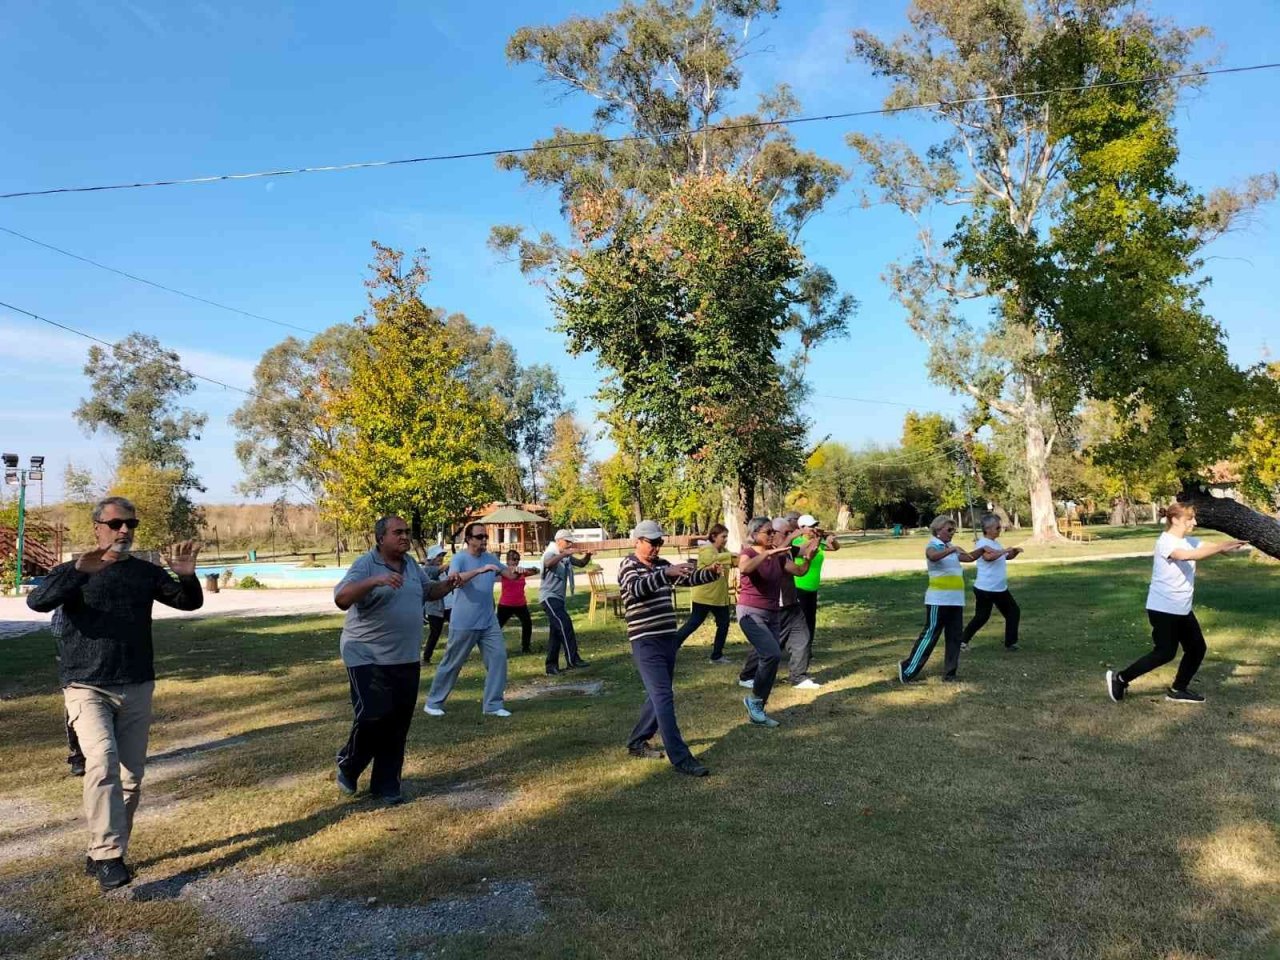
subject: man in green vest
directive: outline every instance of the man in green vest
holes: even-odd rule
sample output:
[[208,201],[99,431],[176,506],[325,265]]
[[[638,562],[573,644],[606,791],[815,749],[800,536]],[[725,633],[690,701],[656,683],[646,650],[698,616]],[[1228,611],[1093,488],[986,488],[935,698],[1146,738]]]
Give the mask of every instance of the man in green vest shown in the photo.
[[797,519],[798,534],[792,542],[794,547],[804,547],[816,539],[819,545],[809,565],[807,573],[795,579],[799,601],[808,630],[811,654],[815,634],[816,616],[818,604],[818,592],[825,552],[841,549],[836,536],[825,533],[812,515],[804,514]]

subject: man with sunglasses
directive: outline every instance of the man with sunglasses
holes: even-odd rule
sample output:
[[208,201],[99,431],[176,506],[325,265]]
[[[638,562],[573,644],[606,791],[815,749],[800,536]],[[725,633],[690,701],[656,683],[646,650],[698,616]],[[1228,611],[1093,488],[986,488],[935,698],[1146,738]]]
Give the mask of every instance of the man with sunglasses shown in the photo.
[[362,772],[372,763],[369,795],[389,805],[402,804],[401,777],[406,741],[418,695],[424,602],[442,597],[455,587],[452,579],[428,578],[411,554],[410,527],[402,518],[392,515],[377,519],[374,528],[375,547],[355,560],[334,591],[335,604],[347,613],[340,640],[341,655],[347,670],[354,717],[348,740],[337,754],[336,784],[344,794],[355,795]]
[[45,613],[62,608],[59,675],[68,719],[85,755],[83,806],[91,837],[84,869],[105,891],[128,884],[133,876],[125,862],[134,816],[140,800],[152,708],[155,675],[152,636],[152,607],[155,600],[181,610],[200,609],[204,597],[194,569],[200,545],[190,541],[175,544],[165,556],[175,578],[158,565],[130,556],[138,519],[132,502],[113,495],[94,505],[92,516],[96,547],[76,560],[56,566],[26,600],[31,609]]
[[674,709],[673,681],[676,658],[680,644],[673,601],[674,586],[693,586],[714,582],[722,572],[719,563],[698,569],[690,562],[672,564],[658,556],[666,535],[656,521],[644,520],[634,529],[635,547],[633,554],[624,559],[619,568],[619,586],[633,658],[645,689],[646,699],[639,719],[628,742],[628,750],[632,757],[644,759],[662,759],[663,752],[652,747],[648,740],[661,730],[666,756],[679,772],[692,776],[706,776],[710,771],[692,755],[679,730]]
[[448,571],[458,585],[450,621],[448,640],[444,656],[435,674],[424,708],[425,714],[435,717],[444,716],[443,705],[453,689],[463,665],[474,646],[480,646],[486,672],[482,708],[484,715],[505,718],[511,715],[503,704],[507,670],[507,657],[505,641],[494,604],[494,586],[498,576],[516,580],[522,575],[509,568],[493,553],[488,552],[488,536],[482,523],[469,523],[464,530],[466,549],[454,555]]

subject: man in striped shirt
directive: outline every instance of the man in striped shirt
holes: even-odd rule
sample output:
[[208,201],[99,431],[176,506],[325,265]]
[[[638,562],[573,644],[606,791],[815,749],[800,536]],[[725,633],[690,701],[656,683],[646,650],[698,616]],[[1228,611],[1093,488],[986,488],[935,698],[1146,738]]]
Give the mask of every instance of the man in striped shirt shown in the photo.
[[674,670],[679,644],[672,589],[676,586],[694,586],[712,582],[722,574],[719,563],[698,570],[691,562],[672,564],[658,556],[665,534],[657,521],[644,520],[634,529],[635,547],[633,554],[622,560],[618,573],[619,586],[633,658],[646,691],[646,698],[639,720],[631,734],[627,749],[634,758],[659,759],[664,755],[648,742],[655,732],[661,731],[667,757],[678,771],[693,776],[705,776],[710,772],[692,754],[680,733],[675,716],[673,689]]

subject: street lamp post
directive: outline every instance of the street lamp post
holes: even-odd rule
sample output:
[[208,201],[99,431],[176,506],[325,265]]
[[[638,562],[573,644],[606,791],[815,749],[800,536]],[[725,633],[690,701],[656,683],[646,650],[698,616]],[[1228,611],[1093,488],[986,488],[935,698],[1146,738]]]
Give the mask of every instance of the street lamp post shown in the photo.
[[0,457],[3,461],[5,484],[19,486],[18,518],[15,547],[16,557],[15,584],[15,595],[20,593],[21,587],[24,553],[25,531],[25,497],[27,481],[43,482],[44,456],[31,455],[29,467],[25,469],[19,467],[19,458],[18,454],[4,453]]

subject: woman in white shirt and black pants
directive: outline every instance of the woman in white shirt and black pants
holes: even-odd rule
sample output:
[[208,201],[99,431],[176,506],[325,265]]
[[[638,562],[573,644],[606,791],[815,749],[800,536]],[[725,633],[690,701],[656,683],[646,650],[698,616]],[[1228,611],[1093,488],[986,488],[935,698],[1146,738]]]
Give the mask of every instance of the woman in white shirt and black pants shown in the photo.
[[1107,693],[1114,702],[1122,700],[1130,683],[1144,674],[1172,661],[1180,644],[1184,652],[1166,699],[1175,702],[1201,703],[1205,697],[1187,688],[1203,660],[1207,647],[1192,606],[1197,561],[1246,546],[1243,541],[1234,540],[1212,545],[1202,545],[1198,538],[1187,537],[1195,525],[1195,507],[1176,503],[1160,511],[1169,528],[1158,538],[1154,551],[1153,570],[1146,606],[1148,618],[1152,627],[1154,649],[1121,671],[1106,671]]
[[961,649],[966,650],[973,637],[989,620],[993,606],[999,610],[1005,622],[1005,649],[1016,651],[1019,637],[1020,609],[1008,589],[1006,561],[1015,558],[1022,552],[1021,548],[1004,548],[997,539],[1001,531],[1001,519],[992,513],[982,517],[982,537],[977,540],[973,553],[977,559],[977,574],[974,587],[975,609],[973,617],[965,628],[962,637]]

